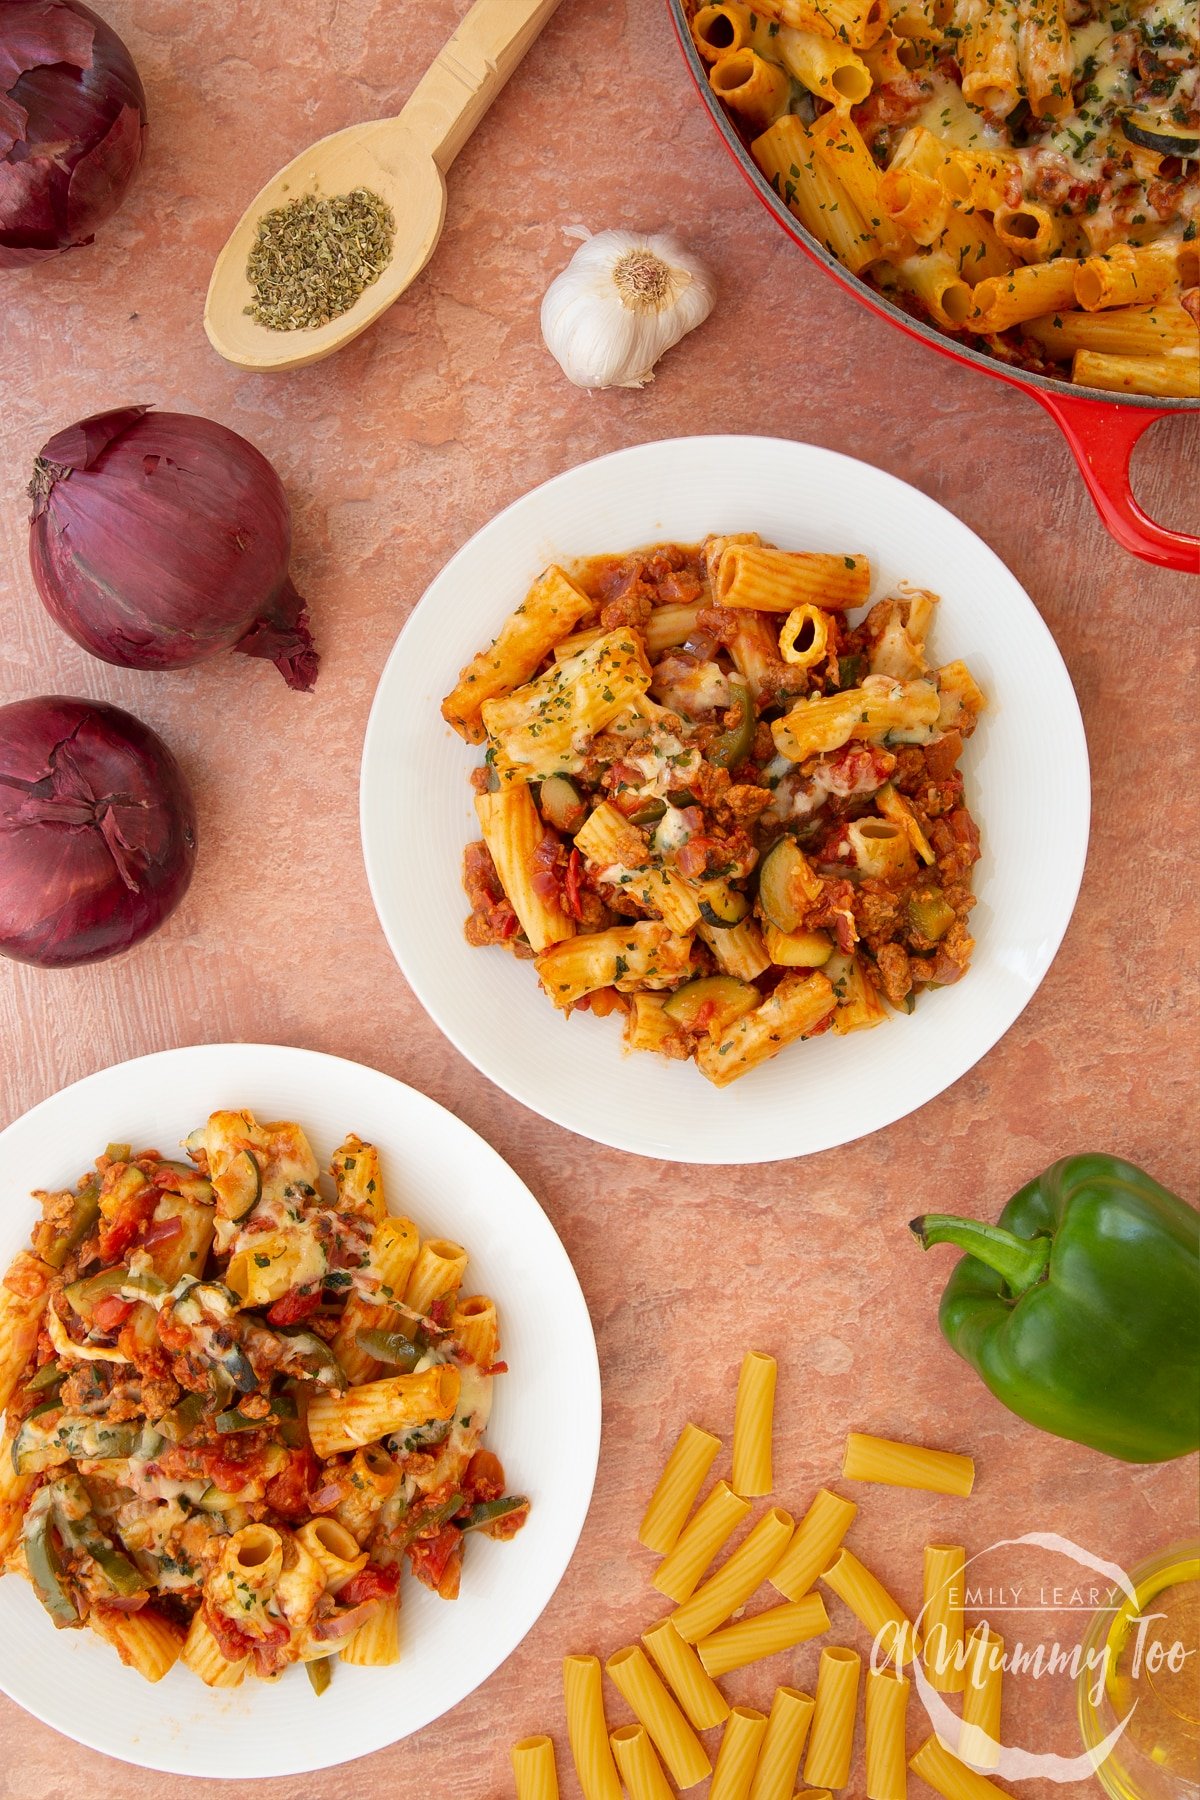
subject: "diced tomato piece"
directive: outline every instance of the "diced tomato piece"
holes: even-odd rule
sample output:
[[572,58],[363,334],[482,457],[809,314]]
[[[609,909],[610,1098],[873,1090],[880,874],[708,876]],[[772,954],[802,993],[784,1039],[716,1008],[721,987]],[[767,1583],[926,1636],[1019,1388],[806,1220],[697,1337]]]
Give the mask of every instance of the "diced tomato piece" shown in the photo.
[[428,1587],[438,1592],[453,1554],[461,1546],[462,1533],[452,1526],[444,1526],[434,1537],[418,1539],[407,1547],[407,1551],[414,1576]]
[[481,1449],[475,1452],[468,1465],[462,1484],[462,1489],[468,1501],[473,1502],[498,1498],[504,1493],[505,1480],[503,1467],[498,1457],[491,1450]]
[[577,848],[572,848],[568,861],[565,879],[565,889],[566,909],[575,920],[582,919],[582,902],[581,885],[583,869],[583,859]]
[[368,1563],[363,1569],[353,1576],[338,1591],[337,1599],[340,1606],[352,1607],[368,1602],[393,1596],[399,1587],[400,1568]]
[[101,1263],[107,1265],[121,1258],[151,1217],[161,1198],[160,1190],[152,1186],[147,1186],[124,1201],[112,1218],[101,1224],[97,1246]]
[[254,1646],[255,1641],[227,1616],[215,1609],[205,1605],[203,1609],[204,1618],[223,1655],[229,1661],[240,1662],[250,1653]]
[[272,1325],[283,1327],[295,1324],[311,1316],[320,1306],[322,1297],[321,1290],[318,1286],[309,1291],[297,1288],[288,1291],[268,1309],[267,1318]]
[[102,1297],[95,1305],[93,1312],[93,1321],[102,1332],[109,1333],[116,1331],[129,1317],[134,1309],[134,1303],[114,1294]]
[[265,1485],[264,1496],[266,1504],[281,1517],[301,1519],[307,1517],[311,1509],[309,1494],[319,1478],[320,1466],[310,1447],[305,1447],[289,1450],[286,1466]]

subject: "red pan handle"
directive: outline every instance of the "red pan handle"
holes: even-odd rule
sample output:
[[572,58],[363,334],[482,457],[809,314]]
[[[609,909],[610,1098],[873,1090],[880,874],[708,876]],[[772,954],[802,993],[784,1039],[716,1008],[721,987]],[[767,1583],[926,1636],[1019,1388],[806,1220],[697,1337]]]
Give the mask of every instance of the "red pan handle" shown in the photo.
[[1131,453],[1145,430],[1158,420],[1174,413],[1176,409],[1124,405],[1059,394],[1031,385],[1026,388],[1052,416],[1066,438],[1105,526],[1124,548],[1144,560],[1187,573],[1200,574],[1200,538],[1159,525],[1144,512],[1133,495],[1129,475]]

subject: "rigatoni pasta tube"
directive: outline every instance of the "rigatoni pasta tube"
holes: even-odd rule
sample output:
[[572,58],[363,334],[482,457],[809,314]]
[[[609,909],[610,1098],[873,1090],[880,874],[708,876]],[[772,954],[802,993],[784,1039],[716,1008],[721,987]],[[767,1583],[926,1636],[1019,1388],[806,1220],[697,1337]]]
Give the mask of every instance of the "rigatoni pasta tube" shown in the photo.
[[463,670],[454,689],[442,703],[442,715],[467,742],[483,742],[484,730],[479,714],[484,701],[506,694],[531,677],[557,640],[567,635],[579,620],[594,612],[592,603],[563,570],[552,564],[533,586],[520,606],[506,619],[492,647],[477,654]]
[[974,1462],[969,1456],[894,1441],[859,1433],[849,1433],[847,1439],[842,1472],[845,1479],[911,1488],[960,1497],[969,1497],[974,1481]]
[[902,1609],[875,1575],[845,1546],[819,1578],[844,1601],[877,1642],[881,1653],[901,1666],[920,1650],[920,1637]]
[[53,1270],[28,1251],[22,1250],[14,1259],[0,1283],[0,1413],[5,1409],[37,1341],[41,1317],[46,1305]]
[[535,859],[546,836],[546,828],[527,784],[511,784],[501,791],[476,794],[475,807],[480,829],[505,894],[533,951],[538,952],[575,934],[575,922],[556,898],[545,898],[534,884]]
[[869,596],[872,580],[870,559],[863,553],[840,553],[792,552],[761,545],[730,543],[720,556],[714,599],[722,606],[788,613],[809,603],[825,610],[848,610],[863,604]]
[[750,1789],[749,1800],[790,1800],[795,1789],[800,1762],[814,1709],[812,1697],[792,1687],[782,1686],[776,1689],[758,1762]]
[[536,959],[535,965],[544,991],[556,1007],[569,1008],[585,995],[602,987],[648,985],[662,988],[675,986],[691,966],[691,936],[678,936],[659,919],[634,920],[596,933],[583,934],[550,948]]
[[1005,1792],[984,1776],[969,1768],[945,1748],[935,1736],[931,1736],[909,1761],[909,1768],[946,1800],[1001,1800]]
[[1172,290],[1177,278],[1175,247],[1170,244],[1136,247],[1119,243],[1105,253],[1086,259],[1076,271],[1075,296],[1078,305],[1089,311],[1117,306],[1151,303]]
[[767,1723],[766,1715],[754,1708],[738,1706],[732,1708],[723,1735],[707,1800],[746,1800],[753,1777]]
[[1003,1671],[1004,1641],[984,1622],[975,1627],[967,1640],[962,1710],[962,1728],[959,1740],[960,1759],[979,1768],[995,1768],[999,1758]]
[[243,1681],[249,1661],[248,1656],[233,1661],[226,1658],[208,1624],[204,1610],[200,1608],[192,1617],[179,1659],[208,1686],[215,1688],[230,1688],[238,1686]]
[[544,1735],[535,1735],[520,1740],[512,1746],[510,1754],[516,1786],[517,1800],[560,1800],[552,1739]]
[[322,1395],[312,1401],[306,1415],[311,1444],[319,1457],[326,1458],[376,1440],[403,1428],[452,1418],[461,1388],[459,1370],[443,1363],[420,1373],[399,1375],[351,1389],[341,1395]]
[[668,1617],[641,1635],[643,1643],[677,1698],[691,1725],[699,1732],[724,1722],[729,1712],[729,1704],[704,1667],[695,1649],[681,1638]]
[[708,1776],[712,1766],[702,1744],[639,1646],[630,1646],[615,1653],[605,1664],[606,1671],[650,1736],[677,1786],[682,1789],[692,1788]]
[[768,62],[748,46],[721,56],[709,71],[709,84],[715,94],[744,118],[750,129],[761,133],[788,109],[791,87],[789,76],[777,63]]
[[844,1787],[848,1779],[852,1753],[856,1701],[862,1661],[855,1651],[840,1646],[823,1649],[819,1665],[815,1706],[804,1769],[804,1780],[808,1785],[835,1789]]
[[736,1402],[732,1458],[732,1487],[742,1497],[755,1497],[770,1494],[773,1485],[772,1462],[773,1411],[778,1367],[774,1358],[762,1352],[751,1351],[745,1355],[740,1370]]
[[631,1800],[674,1800],[673,1792],[664,1774],[645,1727],[640,1724],[620,1726],[610,1734],[610,1743],[620,1774]]
[[812,1589],[819,1575],[832,1561],[858,1511],[856,1504],[822,1487],[818,1492],[780,1560],[768,1577],[771,1584],[789,1600],[799,1600]]
[[400,1600],[398,1595],[383,1596],[375,1610],[354,1633],[349,1642],[340,1652],[340,1661],[351,1666],[375,1667],[395,1665],[400,1659],[399,1618]]
[[829,1629],[829,1620],[822,1598],[813,1592],[797,1602],[788,1602],[752,1615],[702,1638],[697,1647],[702,1664],[711,1676],[718,1677],[802,1643]]
[[185,1643],[185,1634],[181,1628],[149,1607],[135,1613],[126,1613],[93,1604],[87,1620],[93,1631],[116,1649],[122,1661],[151,1683],[160,1681],[179,1659]]
[[491,764],[501,783],[541,780],[554,773],[578,773],[586,755],[580,746],[640,700],[649,687],[650,671],[636,632],[624,628],[606,633],[572,658],[555,665],[536,680],[514,690],[505,698],[486,701],[480,711],[491,742]]
[[461,1299],[451,1316],[450,1325],[451,1335],[462,1351],[478,1368],[488,1371],[496,1360],[499,1347],[498,1321],[495,1304],[487,1295],[473,1295]]
[[564,1697],[568,1735],[577,1775],[586,1800],[621,1800],[620,1784],[608,1738],[601,1688],[601,1666],[594,1655],[568,1655],[563,1662]]
[[1173,354],[1153,357],[1119,356],[1079,350],[1073,358],[1072,379],[1075,383],[1111,392],[1133,392],[1165,397],[1200,398],[1200,361],[1193,356]]
[[963,1610],[965,1586],[965,1550],[962,1546],[928,1545],[924,1552],[924,1604],[922,1614],[922,1630],[925,1642],[923,1656],[926,1672],[934,1688],[943,1693],[957,1693],[964,1687],[963,1636]]
[[865,1722],[866,1778],[867,1800],[906,1800],[907,1784],[905,1726],[910,1687],[908,1679],[889,1670],[868,1670],[866,1680]]
[[791,1516],[780,1508],[770,1508],[759,1520],[738,1548],[671,1618],[676,1629],[686,1641],[694,1643],[708,1636],[751,1596],[779,1559],[792,1534],[793,1522]]
[[642,1519],[638,1534],[639,1543],[661,1555],[666,1555],[674,1548],[702,1485],[720,1448],[720,1439],[688,1422],[670,1454]]
[[668,1598],[680,1605],[691,1597],[703,1573],[718,1551],[751,1510],[750,1503],[734,1493],[727,1483],[720,1481],[713,1488],[682,1533],[674,1548],[660,1566],[652,1579],[652,1585]]
[[423,1242],[413,1265],[403,1296],[403,1303],[418,1313],[427,1313],[435,1301],[459,1288],[468,1260],[467,1252],[463,1247],[449,1240],[431,1238]]
[[1074,298],[1075,275],[1081,265],[1076,259],[1060,258],[1049,262],[1024,265],[1002,275],[988,277],[978,282],[973,289],[974,312],[963,321],[967,329],[979,333],[996,333],[1071,304]]
[[698,1069],[715,1086],[724,1087],[776,1055],[789,1044],[809,1032],[834,1009],[836,1003],[832,986],[820,972],[805,976],[795,972],[786,976],[760,1004],[699,1045],[695,1058]]

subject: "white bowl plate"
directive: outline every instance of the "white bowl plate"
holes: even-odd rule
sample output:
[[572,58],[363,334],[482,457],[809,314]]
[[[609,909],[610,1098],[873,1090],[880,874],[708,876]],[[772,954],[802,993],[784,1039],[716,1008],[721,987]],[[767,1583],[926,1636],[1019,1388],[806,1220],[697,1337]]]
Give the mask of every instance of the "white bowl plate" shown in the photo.
[[[823,1151],[886,1126],[929,1101],[970,1069],[1012,1024],[1038,988],[1069,923],[1086,859],[1090,804],[1087,744],[1069,675],[1043,619],[1012,575],[978,536],[930,498],[881,470],[815,446],[768,438],[712,436],[642,444],[573,468],[518,500],[472,538],[434,580],[404,628],[381,677],[368,724],[362,764],[361,823],[366,868],[380,921],[407,980],[438,1026],[482,1073],[535,1112],[588,1138],[647,1156],[689,1163],[749,1164]],[[975,870],[974,962],[960,985],[922,996],[912,1017],[894,1017],[873,1031],[798,1043],[725,1090],[714,1090],[691,1064],[621,1051],[621,1019],[558,1014],[539,988],[533,968],[498,948],[473,949],[463,939],[462,847],[478,835],[468,775],[481,756],[444,725],[438,707],[468,659],[486,644],[548,562],[748,529],[786,548],[870,553],[878,599],[903,579],[942,596],[930,641],[937,662],[964,659],[989,698],[989,708],[963,756],[968,803],[982,830],[983,855]]]
[[550,1599],[570,1560],[587,1512],[599,1454],[600,1373],[586,1304],[562,1244],[531,1193],[486,1142],[434,1102],[381,1072],[327,1055],[276,1046],[207,1045],[160,1053],[104,1070],[59,1092],[0,1133],[0,1167],[6,1200],[0,1216],[0,1270],[26,1242],[37,1208],[24,1198],[33,1188],[73,1184],[109,1140],[158,1147],[164,1154],[216,1108],[248,1108],[263,1119],[293,1118],[302,1124],[323,1166],[349,1130],[379,1145],[390,1209],[412,1215],[425,1234],[452,1237],[469,1249],[469,1285],[497,1300],[507,1375],[498,1379],[487,1443],[501,1456],[511,1490],[529,1494],[533,1503],[528,1525],[508,1544],[479,1538],[467,1548],[460,1599],[448,1604],[405,1575],[401,1663],[381,1670],[335,1666],[331,1686],[319,1700],[299,1667],[274,1684],[248,1679],[236,1691],[211,1692],[181,1666],[152,1688],[88,1631],[56,1631],[27,1582],[13,1575],[0,1579],[0,1688],[38,1718],[86,1746],[144,1767],[197,1777],[264,1777],[304,1773],[347,1761],[395,1742],[444,1714],[484,1681],[521,1641]]

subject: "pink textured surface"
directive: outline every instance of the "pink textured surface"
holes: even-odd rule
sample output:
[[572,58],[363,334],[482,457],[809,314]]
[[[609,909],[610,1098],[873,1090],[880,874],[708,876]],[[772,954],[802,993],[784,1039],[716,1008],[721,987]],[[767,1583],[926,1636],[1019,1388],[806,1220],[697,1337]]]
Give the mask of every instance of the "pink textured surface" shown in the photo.
[[[739,1354],[751,1344],[779,1355],[778,1497],[802,1510],[816,1481],[835,1477],[848,1425],[974,1451],[980,1476],[973,1502],[865,1490],[855,1546],[917,1606],[921,1544],[1055,1530],[1127,1564],[1195,1525],[1193,1469],[1128,1469],[1027,1430],[992,1401],[938,1338],[934,1315],[946,1259],[921,1260],[903,1225],[922,1206],[993,1213],[1010,1191],[1058,1153],[1089,1146],[1121,1151],[1185,1193],[1194,1185],[1197,1142],[1186,1090],[1196,1071],[1193,864],[1198,768],[1194,736],[1171,736],[1194,696],[1196,584],[1134,563],[1104,536],[1056,430],[1029,399],[936,357],[874,320],[801,257],[751,198],[696,103],[659,0],[567,0],[458,162],[441,250],[406,300],[341,357],[288,378],[251,378],[218,362],[199,326],[208,270],[228,228],[261,180],[313,136],[398,107],[461,9],[447,0],[412,9],[363,0],[336,5],[109,0],[105,12],[133,49],[150,97],[149,156],[126,207],[93,249],[5,278],[0,421],[0,643],[5,698],[56,690],[117,700],[165,733],[195,781],[203,836],[197,880],[169,927],[129,959],[57,977],[0,964],[1,1120],[107,1062],[181,1042],[266,1037],[360,1058],[414,1082],[482,1131],[538,1193],[572,1254],[594,1314],[605,1381],[607,1426],[595,1504],[575,1562],[548,1612],[515,1657],[453,1715],[391,1752],[302,1784],[318,1800],[383,1786],[398,1794],[509,1792],[507,1744],[529,1730],[556,1734],[564,1793],[576,1793],[562,1733],[558,1658],[568,1650],[612,1651],[658,1614],[634,1537],[648,1483],[685,1417],[727,1431]],[[1005,558],[1042,608],[1073,671],[1090,734],[1096,801],[1091,858],[1074,924],[1045,985],[1014,1030],[965,1080],[916,1116],[846,1151],[747,1173],[658,1168],[546,1127],[477,1077],[426,1021],[394,968],[375,920],[357,852],[356,785],[361,736],[376,675],[407,612],[445,558],[500,506],[568,464],[630,442],[708,429],[805,437],[881,464],[953,508]],[[311,601],[324,664],[314,697],[293,696],[267,667],[234,658],[169,678],[120,672],[88,659],[48,622],[26,573],[23,487],[33,454],[51,431],[85,412],[137,400],[210,414],[249,435],[279,467],[296,510],[295,579]],[[711,322],[670,355],[647,391],[590,396],[569,388],[539,343],[537,303],[570,251],[561,226],[671,225],[716,268],[722,292]],[[123,1795],[131,1777],[0,1703],[0,1793],[10,1800]],[[1200,436],[1195,417],[1155,428],[1138,460],[1142,499],[1167,523],[1187,524]],[[1011,1720],[1025,1743],[1070,1752],[1076,1744],[1068,1683],[1013,1683]],[[817,1645],[771,1664],[770,1676],[812,1684]],[[165,1800],[198,1789],[173,1779],[138,1776],[138,1791]],[[766,1674],[730,1678],[732,1694],[765,1697]],[[271,1800],[299,1791],[283,1781],[260,1789]]]

